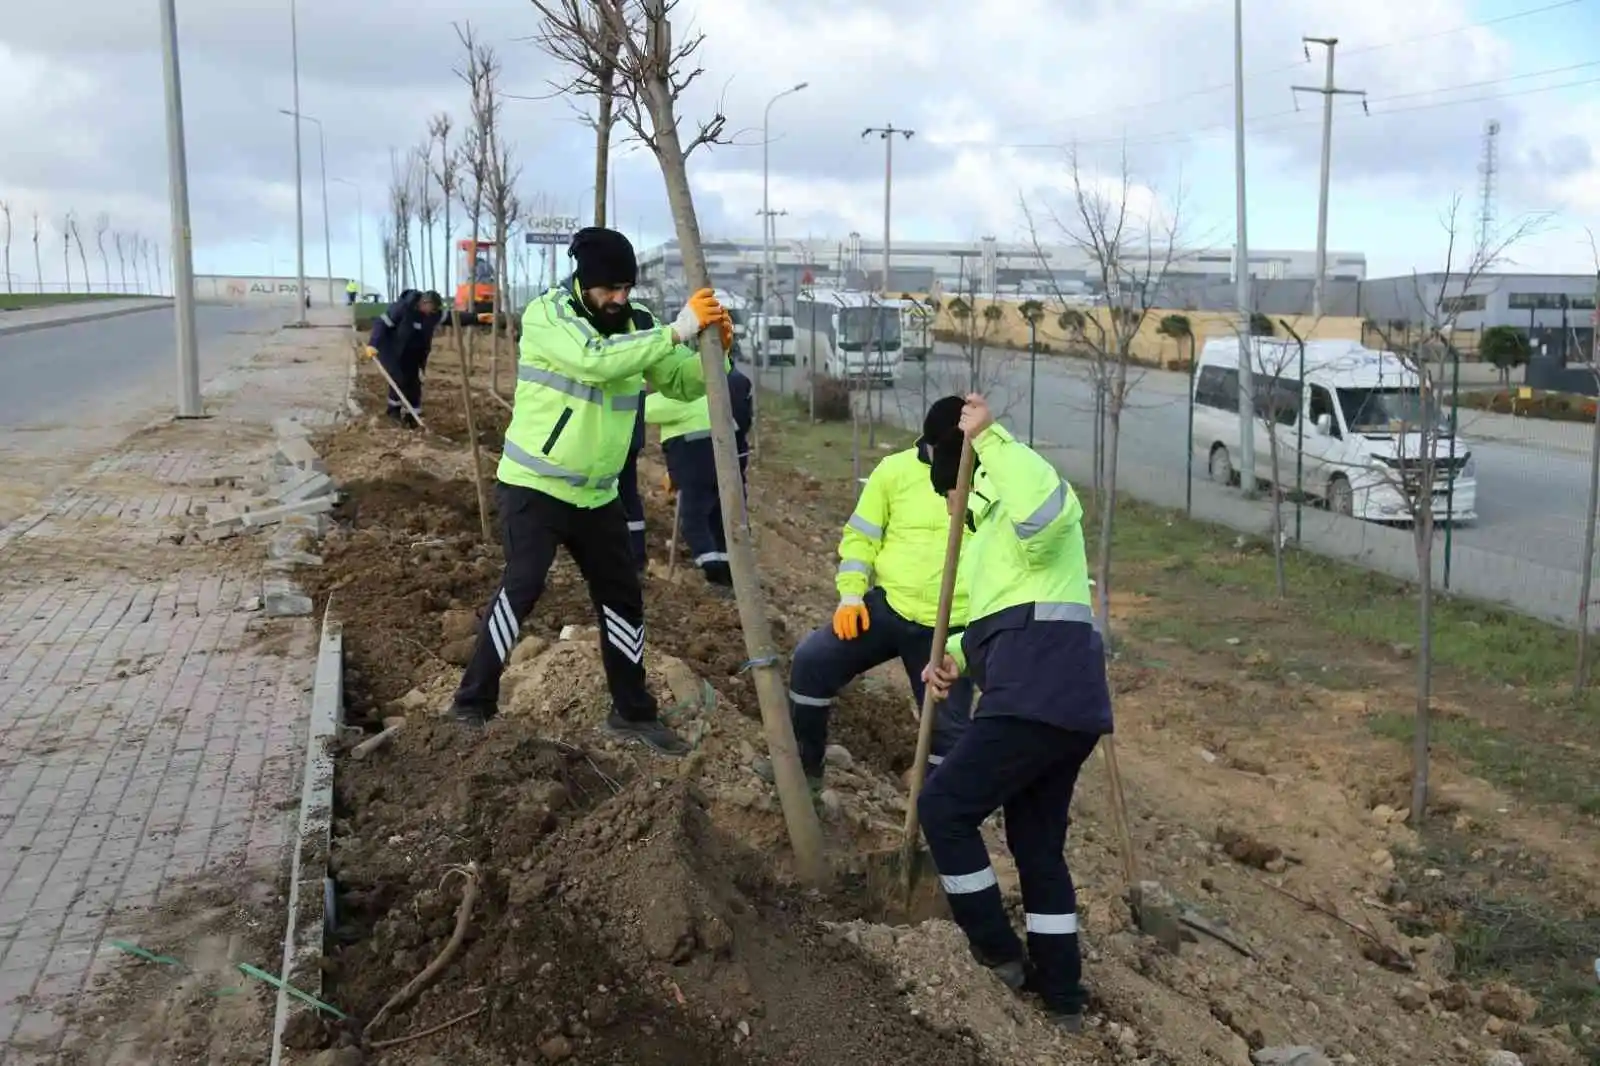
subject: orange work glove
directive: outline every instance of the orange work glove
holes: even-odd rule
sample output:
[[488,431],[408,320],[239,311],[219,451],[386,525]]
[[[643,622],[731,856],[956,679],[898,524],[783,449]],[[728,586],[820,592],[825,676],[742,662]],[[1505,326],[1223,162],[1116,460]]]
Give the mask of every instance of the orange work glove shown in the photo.
[[835,610],[832,621],[833,631],[839,640],[854,640],[870,628],[870,618],[867,608],[859,601],[842,600]]
[[712,288],[703,288],[694,293],[672,324],[672,334],[679,344],[692,345],[696,337],[706,328],[726,316],[726,312],[716,298]]
[[670,474],[663,475],[662,485],[662,489],[666,494],[671,495],[675,494],[676,490]]
[[725,311],[723,316],[717,323],[724,352],[731,352],[734,342],[734,327],[730,316]]
[[376,347],[369,345],[364,348],[364,354],[369,358],[376,359],[379,353]]

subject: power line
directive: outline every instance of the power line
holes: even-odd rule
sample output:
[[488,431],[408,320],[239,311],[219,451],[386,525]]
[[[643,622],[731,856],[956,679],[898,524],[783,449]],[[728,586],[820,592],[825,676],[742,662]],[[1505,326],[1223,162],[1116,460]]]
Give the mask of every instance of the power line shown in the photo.
[[[1509,13],[1494,18],[1433,31],[1427,33],[1347,50],[1344,54],[1348,57],[1438,38],[1535,16],[1590,0],[1557,0],[1537,7]],[[1142,110],[1234,88],[1234,81],[1228,80],[1148,101],[1131,103],[1066,117],[1047,124],[1057,126],[1134,110]],[[1267,68],[1260,68],[1249,73],[1246,80],[1277,73],[1302,69],[1305,61]]]
[[[1371,117],[1512,98],[1597,84],[1600,77],[1572,81],[1512,91],[1428,102],[1400,107],[1381,107],[1392,101],[1426,97],[1600,67],[1600,61],[1592,61],[1490,79],[1368,98],[1368,112]],[[999,143],[975,141],[965,142],[934,142],[935,146],[945,148],[981,148],[1019,150],[1053,150],[1094,145],[1149,145],[1179,142],[1199,136],[1216,135],[1233,130],[1233,123],[1229,121],[1120,137],[1079,138],[1069,142],[1039,142]],[[1291,108],[1254,117],[1245,123],[1248,131],[1263,132],[1309,127],[1315,122],[1274,122],[1284,118],[1302,118],[1305,113]]]

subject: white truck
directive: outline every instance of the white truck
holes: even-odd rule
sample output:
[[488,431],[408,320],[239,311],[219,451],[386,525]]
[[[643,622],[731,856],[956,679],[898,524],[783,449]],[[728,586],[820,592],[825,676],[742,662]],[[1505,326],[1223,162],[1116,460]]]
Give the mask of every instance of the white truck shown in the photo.
[[795,322],[793,315],[758,313],[749,318],[748,335],[750,339],[749,355],[753,364],[758,367],[777,366],[794,366],[796,357]]
[[903,299],[884,302],[898,306],[900,315],[901,335],[901,355],[905,360],[925,361],[933,349],[934,310],[916,300]]
[[892,385],[899,379],[902,364],[900,309],[871,293],[851,291],[806,290],[794,300],[797,356],[825,376],[871,386]]
[[[1304,491],[1336,513],[1374,522],[1410,522],[1423,463],[1423,427],[1431,422],[1433,449],[1433,513],[1438,521],[1469,522],[1476,519],[1476,465],[1470,447],[1452,434],[1446,413],[1425,401],[1417,374],[1390,352],[1373,350],[1349,340],[1315,340],[1306,342],[1303,362],[1294,343],[1270,338],[1249,338],[1246,342],[1253,382],[1255,474],[1258,481],[1294,490],[1298,468]],[[1238,485],[1241,432],[1239,409],[1241,345],[1237,337],[1208,340],[1201,349],[1194,376],[1192,446],[1194,458],[1204,462],[1212,480],[1225,485]],[[1279,469],[1273,473],[1268,422],[1277,440]]]

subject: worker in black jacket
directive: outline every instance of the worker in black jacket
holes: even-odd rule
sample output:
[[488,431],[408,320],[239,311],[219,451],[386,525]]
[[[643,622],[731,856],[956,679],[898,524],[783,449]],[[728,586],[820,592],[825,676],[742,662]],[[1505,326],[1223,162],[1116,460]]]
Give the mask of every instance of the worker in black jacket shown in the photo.
[[422,376],[427,364],[434,332],[442,317],[442,299],[436,291],[405,290],[373,324],[367,347],[367,354],[378,360],[401,394],[389,389],[387,416],[404,425],[414,424],[401,401],[401,396],[420,415],[422,408]]

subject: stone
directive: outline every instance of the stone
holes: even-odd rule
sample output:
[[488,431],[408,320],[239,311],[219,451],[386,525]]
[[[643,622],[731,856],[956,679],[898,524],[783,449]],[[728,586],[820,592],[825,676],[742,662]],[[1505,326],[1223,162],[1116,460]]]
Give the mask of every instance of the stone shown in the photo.
[[1397,991],[1395,998],[1398,1004],[1405,1010],[1409,1012],[1416,1012],[1425,1008],[1431,999],[1426,985],[1408,984]]
[[1259,1049],[1251,1054],[1251,1062],[1256,1066],[1332,1066],[1331,1061],[1315,1046],[1283,1046]]
[[478,620],[474,611],[468,610],[447,610],[440,615],[441,639],[447,643],[475,637],[478,627]]
[[278,456],[285,464],[307,470],[314,470],[320,473],[326,473],[326,467],[314,448],[304,437],[287,437],[279,440],[277,452]]
[[335,487],[332,479],[325,474],[313,471],[306,471],[303,476],[290,483],[278,493],[277,498],[284,504],[299,502],[331,493]]
[[851,770],[855,764],[852,754],[842,745],[833,744],[826,747],[825,752],[825,764],[843,770]]
[[263,599],[266,613],[270,617],[299,617],[311,614],[314,608],[313,600],[291,582],[283,578],[272,578],[263,583]]
[[557,1063],[565,1061],[573,1054],[572,1042],[565,1036],[558,1034],[545,1040],[539,1044],[539,1052],[547,1062]]
[[1538,1000],[1527,992],[1503,982],[1498,982],[1483,989],[1480,1004],[1484,1011],[1496,1017],[1515,1022],[1525,1022],[1533,1018],[1539,1007]]
[[1481,1061],[1484,1066],[1523,1066],[1523,1060],[1514,1052],[1507,1050],[1496,1049],[1486,1051]]
[[818,798],[824,810],[825,816],[831,819],[836,819],[840,815],[843,806],[842,799],[838,792],[832,789],[823,789]]
[[1466,986],[1458,982],[1453,982],[1432,992],[1432,998],[1443,1010],[1453,1012],[1461,1012],[1470,1007],[1472,1002],[1471,990]]
[[549,646],[548,641],[536,636],[529,635],[522,638],[515,647],[510,657],[510,663],[514,665],[531,661],[544,652]]

